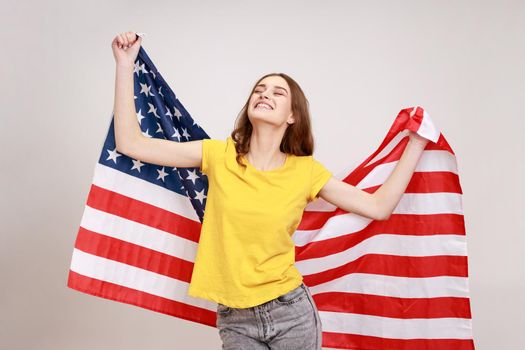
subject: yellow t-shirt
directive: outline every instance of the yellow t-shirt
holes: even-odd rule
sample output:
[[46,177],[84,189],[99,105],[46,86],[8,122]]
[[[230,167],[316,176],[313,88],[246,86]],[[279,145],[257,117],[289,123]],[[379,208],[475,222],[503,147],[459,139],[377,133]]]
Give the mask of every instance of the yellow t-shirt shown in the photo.
[[303,278],[295,266],[295,244],[291,237],[301,220],[305,206],[311,201],[318,198],[318,193],[333,174],[311,156],[297,156],[289,154],[281,167],[267,171],[259,171],[246,160],[247,166],[246,170],[236,162],[236,149],[232,139],[229,135],[226,140],[208,139],[203,140],[201,171],[208,176],[208,187],[207,200],[195,262],[188,292],[190,296],[211,300],[234,308],[247,308],[261,304],[288,292],[299,286],[302,282]]

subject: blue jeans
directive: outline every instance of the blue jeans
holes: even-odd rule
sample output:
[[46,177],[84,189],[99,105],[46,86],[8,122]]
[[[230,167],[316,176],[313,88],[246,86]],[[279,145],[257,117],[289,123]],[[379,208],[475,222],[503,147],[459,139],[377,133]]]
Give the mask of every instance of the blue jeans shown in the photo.
[[316,305],[307,286],[303,282],[300,286],[289,292],[262,304],[247,308],[233,308],[219,303],[217,307],[217,326],[222,343],[222,349],[230,350],[239,349],[281,349],[291,350],[295,349],[306,350],[321,350],[322,337],[321,322]]

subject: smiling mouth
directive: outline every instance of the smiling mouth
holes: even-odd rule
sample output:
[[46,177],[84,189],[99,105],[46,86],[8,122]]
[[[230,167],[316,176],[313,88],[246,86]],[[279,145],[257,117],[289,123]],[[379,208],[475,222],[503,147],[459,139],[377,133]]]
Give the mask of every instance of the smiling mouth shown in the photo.
[[271,110],[273,109],[270,105],[263,102],[260,102],[255,105],[254,109],[265,110]]

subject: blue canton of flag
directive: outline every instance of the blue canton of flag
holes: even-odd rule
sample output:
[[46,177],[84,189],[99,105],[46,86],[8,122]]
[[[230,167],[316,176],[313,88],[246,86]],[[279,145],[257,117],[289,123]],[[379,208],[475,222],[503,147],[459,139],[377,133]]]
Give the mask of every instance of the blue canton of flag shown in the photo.
[[[209,137],[203,129],[194,121],[160,74],[141,46],[134,68],[134,92],[136,116],[143,135],[150,138],[159,138],[179,142],[204,139]],[[130,175],[188,196],[201,222],[203,218],[208,186],[207,176],[201,173],[199,168],[180,168],[160,166],[148,163],[144,163],[137,159],[133,159],[117,151],[114,134],[114,119],[112,119],[104,145],[104,150],[99,159],[100,163]]]

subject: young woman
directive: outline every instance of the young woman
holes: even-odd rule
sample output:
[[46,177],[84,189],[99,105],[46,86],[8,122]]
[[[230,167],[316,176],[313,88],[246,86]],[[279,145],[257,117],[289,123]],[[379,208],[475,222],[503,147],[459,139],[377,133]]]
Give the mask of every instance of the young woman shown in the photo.
[[300,222],[305,205],[319,197],[347,211],[378,220],[388,219],[408,185],[427,140],[411,132],[409,143],[390,177],[375,193],[370,194],[335,178],[322,164],[313,158],[313,140],[307,99],[298,84],[286,74],[276,73],[265,75],[256,82],[231,134],[225,141],[212,139],[183,142],[144,137],[137,123],[133,92],[133,68],[142,40],[133,32],[126,32],[117,35],[111,44],[116,62],[116,76],[114,120],[117,149],[130,157],[154,164],[175,167],[197,167],[208,176],[209,184],[207,202],[198,249],[188,294],[217,302],[217,325],[224,349],[321,349],[321,319],[312,296],[295,265],[295,246],[291,237]]

